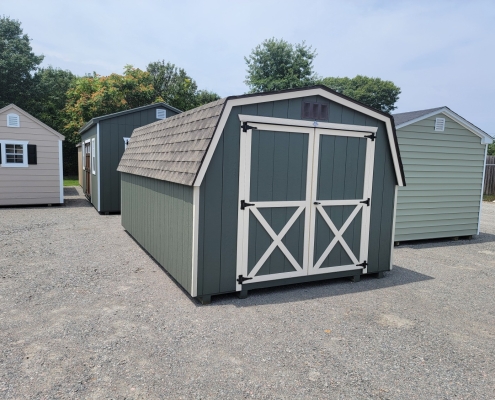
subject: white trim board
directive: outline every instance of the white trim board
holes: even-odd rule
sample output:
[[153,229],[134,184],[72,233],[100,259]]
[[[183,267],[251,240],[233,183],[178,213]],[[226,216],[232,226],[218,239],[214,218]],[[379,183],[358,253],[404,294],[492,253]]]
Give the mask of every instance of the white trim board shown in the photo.
[[64,199],[63,180],[63,153],[62,140],[59,140],[59,147],[58,145],[59,153],[59,168],[60,188],[60,204],[64,204]]
[[192,263],[191,286],[191,296],[196,298],[197,294],[197,288],[198,266],[198,257],[199,235],[199,227],[200,191],[200,187],[195,186],[197,187],[193,187],[193,223],[192,246]]
[[487,154],[488,148],[488,144],[486,144],[485,149],[485,153],[483,169],[482,180],[481,192],[479,209],[479,213],[477,230],[477,234],[478,236],[480,232],[480,228],[481,216],[483,199],[484,189],[484,185],[486,169]]
[[[397,180],[399,186],[404,186],[400,165],[399,156],[396,147],[391,120],[389,117],[330,92],[322,88],[310,88],[312,89],[246,97],[227,100],[224,106],[222,114],[212,138],[208,149],[200,169],[192,186],[200,186],[203,180],[229,116],[233,107],[252,104],[261,103],[313,96],[320,96],[374,118],[385,123]],[[267,123],[273,123],[268,121],[280,119],[268,117],[262,117],[267,119]],[[308,122],[306,121],[299,121],[302,123]]]
[[471,132],[481,138],[481,144],[491,144],[494,139],[489,135],[454,112],[447,107],[442,108],[421,116],[398,125],[396,125],[396,130],[434,116],[439,114],[443,114],[447,116],[452,119]]
[[97,181],[98,192],[97,211],[100,212],[101,210],[100,202],[101,196],[101,192],[100,187],[101,189],[100,170],[99,165],[101,164],[100,161],[100,133],[99,122],[97,123],[96,146],[96,156],[95,163],[97,163]]

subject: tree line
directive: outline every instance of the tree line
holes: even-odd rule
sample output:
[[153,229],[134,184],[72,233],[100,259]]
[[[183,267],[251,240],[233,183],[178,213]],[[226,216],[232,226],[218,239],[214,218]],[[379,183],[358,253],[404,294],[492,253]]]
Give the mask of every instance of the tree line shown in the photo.
[[[70,71],[50,66],[40,67],[44,57],[33,52],[28,35],[24,33],[20,21],[0,16],[0,108],[13,103],[25,110],[66,137],[64,144],[64,170],[67,175],[77,175],[77,152],[75,146],[80,140],[79,129],[92,118],[157,102],[164,102],[183,111],[191,109],[218,99],[219,95],[211,91],[199,89],[197,84],[184,69],[164,60],[150,62],[144,71],[129,64],[124,67],[122,74],[113,73],[105,77],[96,73],[77,76]],[[336,91],[384,112],[394,111],[401,91],[393,82],[360,75],[353,78],[343,77],[321,77],[314,70],[313,61],[317,55],[315,50],[303,42],[295,45],[281,39],[270,38],[257,45],[245,59],[247,67],[246,83],[250,93],[305,87],[320,84],[328,86]],[[490,153],[495,153],[495,146],[491,145]]]

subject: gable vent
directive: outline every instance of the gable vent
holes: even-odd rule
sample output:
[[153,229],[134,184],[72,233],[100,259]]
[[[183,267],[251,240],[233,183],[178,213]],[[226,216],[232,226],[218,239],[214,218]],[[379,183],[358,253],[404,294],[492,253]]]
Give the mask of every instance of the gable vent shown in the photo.
[[435,123],[435,131],[444,131],[445,127],[445,118],[436,118]]
[[7,117],[7,127],[20,127],[20,120],[19,115],[15,114],[8,114]]
[[329,120],[328,119],[328,105],[324,104],[308,102],[302,102],[302,118],[305,119],[325,121]]
[[156,109],[156,119],[165,119],[166,117],[166,110],[164,109]]

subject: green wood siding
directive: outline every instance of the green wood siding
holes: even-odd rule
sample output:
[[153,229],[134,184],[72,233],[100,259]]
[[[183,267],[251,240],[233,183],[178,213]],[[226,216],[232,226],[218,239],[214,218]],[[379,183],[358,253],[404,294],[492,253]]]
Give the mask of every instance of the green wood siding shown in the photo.
[[329,122],[373,126],[378,126],[375,155],[371,217],[369,260],[368,273],[389,270],[392,240],[392,232],[394,197],[396,182],[393,165],[384,123],[321,97],[309,97],[235,107],[233,107],[200,189],[200,209],[198,253],[198,295],[207,295],[235,291],[237,247],[237,214],[239,205],[238,192],[240,129],[238,114],[244,114],[295,119],[301,119],[301,107],[304,100],[323,102],[329,104]]
[[[396,130],[406,177],[407,187],[399,188],[398,196],[395,237],[395,241],[402,241],[472,235],[477,234],[485,148],[480,142],[480,138],[445,115],[437,115]],[[433,130],[436,117],[446,118],[445,131],[441,132]]]
[[[96,163],[96,175],[93,174],[91,170],[91,180],[90,184],[91,196],[91,203],[97,210],[98,206],[98,199],[99,195],[98,188],[98,168],[100,167],[97,156],[95,157]],[[97,138],[97,125],[96,125],[81,135],[81,139],[83,148],[84,150],[84,142],[87,140],[95,139],[95,151],[97,155],[97,151],[99,144]],[[86,174],[84,171],[83,176],[83,189],[86,190]]]
[[[119,212],[121,200],[121,183],[120,174],[117,170],[118,165],[126,147],[123,138],[128,137],[130,138],[134,129],[157,121],[156,116],[156,109],[163,109],[162,105],[157,107],[131,113],[104,120],[100,122],[100,157],[99,164],[101,169],[100,171],[101,187],[100,212]],[[170,110],[166,109],[166,114],[167,118],[177,113]]]
[[122,225],[127,231],[174,279],[190,293],[192,289],[192,240],[193,218],[193,187],[122,173]]

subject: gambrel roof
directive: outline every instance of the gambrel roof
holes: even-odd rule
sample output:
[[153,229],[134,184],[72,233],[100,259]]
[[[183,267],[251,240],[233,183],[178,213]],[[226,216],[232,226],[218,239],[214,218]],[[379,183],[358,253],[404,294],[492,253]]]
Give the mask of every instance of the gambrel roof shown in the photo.
[[490,144],[493,142],[493,138],[488,134],[468,121],[463,118],[448,107],[447,106],[416,111],[393,114],[395,125],[397,129],[407,126],[422,120],[439,114],[443,114],[449,117],[473,133],[481,138],[481,144]]
[[228,97],[153,123],[134,130],[126,150],[119,164],[118,171],[181,184],[191,186],[199,186],[205,174],[232,107],[237,106],[311,96],[320,96],[382,121],[385,123],[397,180],[400,186],[406,184],[392,115],[374,109],[348,97],[334,91],[325,86],[318,85],[313,87]]

